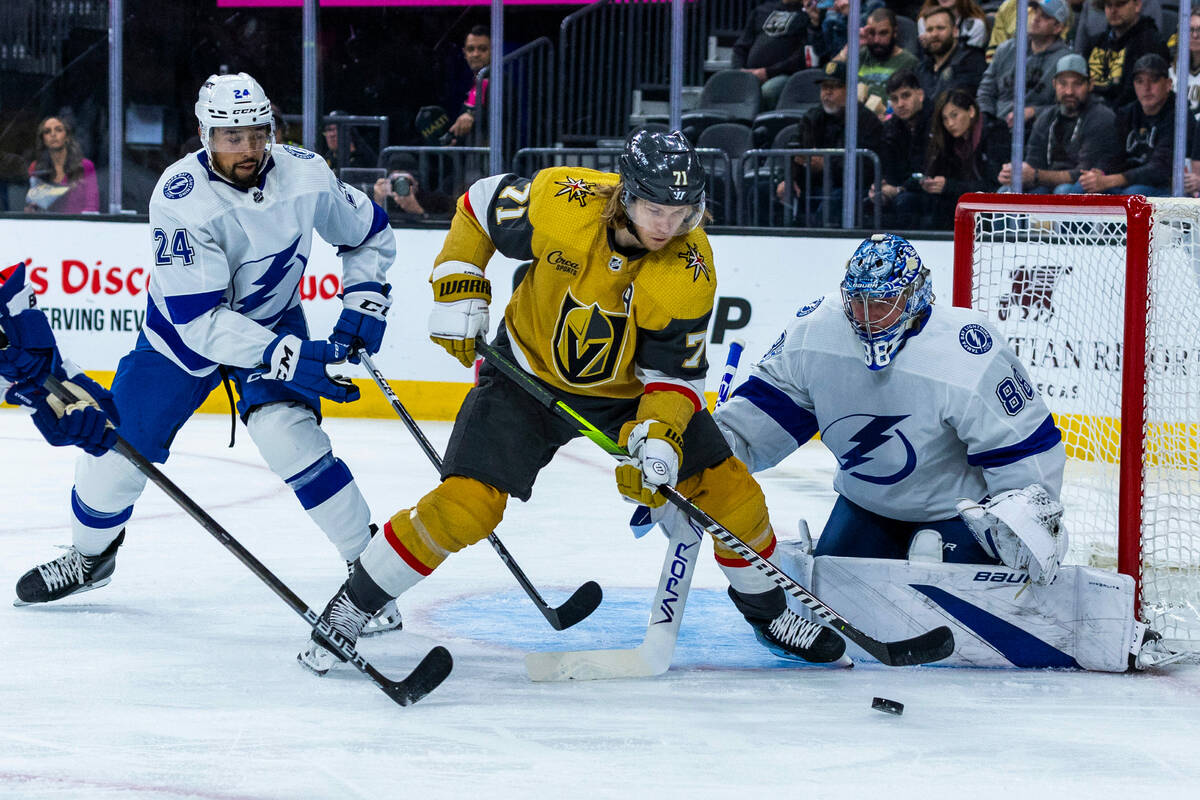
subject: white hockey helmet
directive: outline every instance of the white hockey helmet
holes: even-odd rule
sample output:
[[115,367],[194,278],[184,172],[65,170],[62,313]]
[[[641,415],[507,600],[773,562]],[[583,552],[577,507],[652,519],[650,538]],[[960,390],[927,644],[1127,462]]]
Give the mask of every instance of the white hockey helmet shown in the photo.
[[211,161],[211,133],[214,128],[269,126],[266,150],[269,154],[274,138],[274,120],[270,101],[259,83],[247,73],[241,72],[236,74],[210,75],[201,87],[195,107],[195,112],[200,125],[202,143]]

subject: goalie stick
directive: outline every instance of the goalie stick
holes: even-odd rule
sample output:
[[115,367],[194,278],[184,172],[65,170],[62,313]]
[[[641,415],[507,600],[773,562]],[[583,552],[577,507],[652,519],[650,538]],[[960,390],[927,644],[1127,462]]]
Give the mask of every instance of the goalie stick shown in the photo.
[[[522,588],[554,629],[561,631],[578,623],[590,615],[602,601],[602,588],[594,581],[589,581],[582,585],[561,605],[556,608],[549,605],[524,573],[496,534],[492,533],[486,538],[500,558],[512,573]],[[356,354],[375,383],[387,398],[398,415],[440,474],[443,461],[381,373],[376,368],[368,354],[360,350]]]
[[[697,524],[762,572],[813,612],[818,618],[866,651],[883,664],[891,666],[905,666],[932,662],[945,658],[953,652],[954,644],[953,634],[948,626],[942,626],[909,639],[886,642],[877,640],[857,628],[799,583],[780,571],[748,545],[725,528],[672,487],[664,485],[658,491]],[[476,342],[476,351],[525,391],[563,419],[577,426],[580,433],[618,459],[628,458],[627,451],[517,366],[493,346],[481,339]]]
[[[319,613],[311,609],[285,584],[184,492],[128,442],[118,435],[114,450],[126,458],[226,548],[308,624],[311,628],[349,663],[366,675],[389,697],[401,706],[408,706],[418,701],[439,685],[450,674],[453,664],[451,654],[443,646],[434,646],[404,679],[392,680],[381,673],[367,661],[335,630],[321,619]],[[60,380],[49,374],[42,386],[69,406],[80,401]],[[8,341],[2,340],[0,347],[6,346]]]

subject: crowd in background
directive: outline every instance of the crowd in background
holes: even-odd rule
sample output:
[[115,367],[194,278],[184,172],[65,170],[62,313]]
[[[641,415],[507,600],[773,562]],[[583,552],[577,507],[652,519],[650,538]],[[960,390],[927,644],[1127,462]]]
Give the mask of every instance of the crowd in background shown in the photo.
[[[847,102],[858,103],[858,145],[877,154],[879,169],[867,162],[851,200],[858,208],[880,203],[885,225],[903,230],[949,228],[958,196],[968,191],[1004,191],[1019,171],[1024,192],[1171,194],[1176,86],[1187,94],[1189,158],[1200,113],[1200,12],[1189,19],[1189,71],[1182,81],[1174,72],[1177,24],[1162,0],[1029,0],[1025,104],[1014,108],[1017,0],[983,8],[973,0],[866,0],[862,5],[857,76],[847,76],[849,0],[770,0],[753,7],[732,47],[728,68],[753,75],[759,86],[763,112],[776,108],[796,73],[822,69],[818,101],[773,140],[754,142],[757,147],[842,148]],[[382,113],[373,103],[330,90],[316,149],[335,168],[379,172],[364,183],[398,225],[446,219],[458,189],[423,171],[425,163],[391,154],[338,116]],[[23,190],[23,203],[9,202],[9,209],[37,213],[87,213],[101,210],[95,157],[75,135],[70,110],[41,119],[21,152],[0,152],[0,179]],[[493,48],[488,28],[460,17],[452,41],[457,79],[449,100],[426,106],[393,129],[392,143],[453,147],[487,145],[487,82],[479,72],[490,64]],[[839,224],[847,193],[841,185],[841,159],[801,156],[762,187],[768,203],[791,207],[790,225]],[[200,146],[195,138],[166,148],[134,186],[139,198],[169,161]],[[1025,120],[1025,151],[1020,163],[1011,163],[1012,127],[1017,113]],[[1189,162],[1183,193],[1200,194],[1200,165]],[[298,144],[298,129],[277,116],[277,140]],[[276,92],[271,74],[261,75],[271,97],[294,103],[294,93]],[[388,90],[382,85],[362,89],[367,95]],[[181,105],[182,130],[192,123]],[[14,150],[10,136],[2,149]],[[353,31],[348,41],[366,36]]]

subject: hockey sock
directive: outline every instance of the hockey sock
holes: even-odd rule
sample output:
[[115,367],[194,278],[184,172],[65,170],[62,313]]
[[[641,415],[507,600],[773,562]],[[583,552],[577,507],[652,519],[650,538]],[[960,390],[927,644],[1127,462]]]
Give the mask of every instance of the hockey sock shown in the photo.
[[352,574],[347,583],[347,595],[358,608],[373,615],[394,598],[375,581],[361,563],[356,563]]
[[781,587],[775,586],[770,590],[754,594],[743,594],[731,586],[727,591],[735,606],[751,624],[761,624],[768,623],[774,619],[786,609],[786,594]]

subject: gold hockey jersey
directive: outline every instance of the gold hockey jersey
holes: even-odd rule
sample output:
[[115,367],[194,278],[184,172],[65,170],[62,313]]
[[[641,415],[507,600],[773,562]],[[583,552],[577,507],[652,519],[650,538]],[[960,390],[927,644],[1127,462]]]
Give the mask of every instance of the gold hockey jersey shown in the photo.
[[626,255],[616,249],[612,233],[601,216],[604,200],[595,193],[598,186],[617,184],[618,175],[574,167],[556,167],[539,171],[532,180],[509,174],[479,179],[461,198],[437,265],[458,260],[484,268],[496,249],[510,258],[533,261],[505,311],[505,324],[521,367],[550,385],[570,393],[629,399],[656,391],[676,391],[688,397],[695,411],[703,407],[703,383],[707,372],[706,337],[717,283],[709,241],[701,228],[677,237],[657,252],[639,251]]

